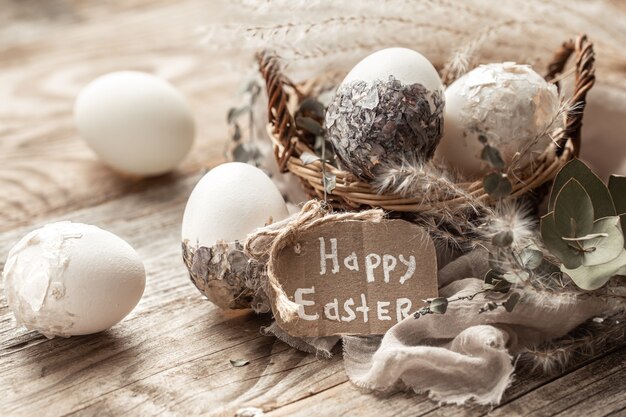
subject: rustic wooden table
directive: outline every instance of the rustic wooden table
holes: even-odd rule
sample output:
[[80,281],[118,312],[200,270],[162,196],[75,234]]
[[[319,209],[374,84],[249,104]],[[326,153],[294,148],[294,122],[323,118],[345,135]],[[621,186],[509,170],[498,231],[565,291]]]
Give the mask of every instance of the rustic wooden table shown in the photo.
[[[103,334],[50,340],[35,332],[15,327],[4,294],[0,290],[0,415],[159,415],[234,414],[245,407],[257,407],[269,415],[471,416],[489,414],[495,416],[530,415],[626,415],[626,350],[623,346],[589,356],[557,377],[520,376],[508,391],[502,405],[493,409],[475,406],[467,408],[440,406],[421,395],[404,394],[382,397],[361,393],[349,383],[342,367],[340,351],[332,360],[318,359],[258,333],[263,321],[248,312],[223,312],[204,299],[190,283],[181,259],[180,228],[183,207],[191,190],[209,161],[213,164],[221,162],[227,130],[223,119],[241,76],[224,65],[229,56],[218,59],[203,49],[193,28],[209,21],[214,11],[208,2],[129,1],[117,6],[109,2],[27,1],[0,0],[0,258],[3,263],[9,247],[28,231],[50,221],[66,219],[98,225],[128,240],[143,257],[148,273],[146,292],[137,309],[124,321]],[[197,114],[199,136],[192,154],[177,172],[160,178],[145,180],[120,178],[100,163],[76,135],[71,116],[73,99],[82,85],[100,74],[120,68],[146,70],[172,80],[189,97]],[[250,365],[234,369],[229,359],[248,358]]]

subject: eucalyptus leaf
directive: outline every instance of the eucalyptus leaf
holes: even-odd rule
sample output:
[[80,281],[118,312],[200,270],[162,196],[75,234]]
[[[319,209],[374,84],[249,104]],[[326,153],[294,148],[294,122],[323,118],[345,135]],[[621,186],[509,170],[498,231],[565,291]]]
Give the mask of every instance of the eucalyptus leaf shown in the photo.
[[591,233],[594,219],[594,209],[590,197],[582,186],[576,179],[572,178],[561,189],[557,196],[554,207],[554,218],[557,230],[562,237],[574,237],[583,236]]
[[238,108],[230,108],[228,111],[227,116],[227,120],[228,124],[233,124],[241,115],[250,111],[250,106],[246,105]]
[[592,266],[581,266],[575,269],[569,269],[564,266],[560,267],[562,272],[568,275],[577,286],[584,290],[595,290],[605,285],[612,276],[626,272],[626,249],[622,249],[622,252],[614,259],[608,263]]
[[331,194],[336,187],[336,175],[331,173],[325,173],[323,177],[324,183],[324,188],[326,192],[326,193]]
[[505,165],[504,161],[498,149],[490,145],[485,145],[481,153],[481,159],[485,161],[489,164],[496,169],[504,169]]
[[447,311],[448,301],[446,298],[442,297],[438,297],[433,299],[429,301],[429,305],[430,311],[436,314],[443,314]]
[[241,140],[242,136],[240,125],[237,123],[234,124],[234,129],[232,137],[232,139],[234,142],[238,142]]
[[505,309],[508,312],[512,312],[515,307],[521,299],[521,295],[519,293],[515,292],[516,293],[512,293],[509,297],[502,305]]
[[530,274],[528,271],[524,270],[519,270],[515,271],[511,271],[507,272],[502,275],[505,280],[512,284],[521,283],[526,281],[530,278]]
[[561,234],[557,230],[553,211],[542,217],[540,228],[542,238],[544,243],[551,253],[559,259],[566,267],[571,269],[576,268],[582,265],[582,256],[571,247],[568,242],[564,241]]
[[498,306],[495,302],[491,301],[490,301],[486,303],[479,309],[479,313],[483,313],[485,312],[497,310]]
[[303,113],[308,113],[320,119],[323,119],[325,115],[325,106],[319,101],[313,97],[308,97],[300,103],[299,111]]
[[317,136],[323,135],[324,131],[322,125],[311,117],[296,117],[296,125],[300,128],[304,130]]
[[520,257],[522,263],[524,267],[532,271],[539,267],[542,263],[544,259],[543,252],[537,249],[527,248],[521,252]]
[[233,367],[240,367],[248,365],[250,363],[248,360],[242,359],[238,359],[232,360],[231,358],[230,362]]
[[485,190],[491,197],[498,198],[502,198],[507,196],[511,194],[512,190],[512,185],[510,181],[505,174],[495,172],[490,174],[489,174],[483,178],[483,186]]
[[249,163],[257,161],[261,156],[259,149],[253,144],[247,143],[239,143],[232,151],[232,157],[233,161],[238,162]]
[[621,253],[624,248],[624,237],[622,233],[619,221],[619,217],[613,216],[594,221],[592,233],[599,236],[598,237],[578,242],[582,250],[583,259],[582,266],[591,266],[603,264],[612,260]]
[[299,158],[303,163],[305,165],[315,162],[321,159],[321,158],[316,155],[313,154],[308,152],[303,152],[300,156]]
[[548,211],[553,211],[557,196],[562,187],[572,178],[576,179],[586,191],[592,202],[594,210],[594,220],[605,217],[617,215],[610,193],[607,188],[597,175],[592,172],[590,168],[577,158],[574,158],[561,169],[555,178],[552,189],[549,201]]
[[488,289],[496,292],[507,293],[511,287],[511,284],[503,278],[501,274],[493,270],[491,270],[486,273],[484,278],[483,289]]

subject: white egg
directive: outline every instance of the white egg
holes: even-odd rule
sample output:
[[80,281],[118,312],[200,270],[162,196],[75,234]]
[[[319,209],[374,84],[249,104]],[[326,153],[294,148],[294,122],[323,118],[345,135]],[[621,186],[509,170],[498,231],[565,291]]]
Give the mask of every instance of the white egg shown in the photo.
[[384,173],[386,166],[398,166],[406,162],[425,161],[432,157],[443,132],[444,98],[442,84],[437,72],[431,63],[418,52],[404,48],[389,48],[374,53],[365,58],[354,67],[339,86],[333,100],[326,113],[325,122],[329,138],[343,167],[361,179],[369,181]]
[[287,207],[281,194],[270,178],[261,170],[251,165],[237,162],[221,164],[205,174],[192,191],[184,212],[182,227],[182,239],[195,247],[209,247],[220,241],[231,242],[238,241],[243,242],[249,233],[264,225],[282,220],[288,216]]
[[108,329],[126,317],[139,302],[145,288],[145,272],[143,264],[135,250],[118,236],[94,226],[66,221],[49,224],[26,235],[10,250],[3,272],[5,290],[9,305],[14,314],[18,324],[36,330],[49,337],[80,335],[95,333]]
[[80,93],[75,103],[74,112],[75,121],[80,134],[101,160],[117,171],[133,175],[150,176],[159,175],[172,170],[186,157],[193,143],[195,132],[194,118],[186,101],[180,92],[167,81],[146,73],[131,71],[121,71],[104,75],[89,83]]
[[386,80],[391,76],[398,80],[403,84],[408,85],[417,83],[421,84],[428,89],[434,91],[443,89],[441,80],[436,70],[430,61],[418,52],[407,48],[394,47],[381,50],[371,54],[355,65],[342,82],[344,84],[356,81],[361,81],[372,82],[378,80]]
[[[452,169],[471,179],[478,178],[491,169],[487,163],[481,160],[481,153],[484,146],[481,139],[499,150],[506,165],[510,163],[515,154],[523,150],[528,146],[534,152],[539,152],[545,149],[551,139],[547,135],[542,137],[543,133],[560,127],[562,121],[556,118],[559,112],[560,99],[555,85],[547,82],[528,65],[519,65],[511,63],[481,65],[458,79],[445,90],[446,109],[444,120],[444,135],[436,151],[436,157]],[[540,138],[533,147],[528,144]]]

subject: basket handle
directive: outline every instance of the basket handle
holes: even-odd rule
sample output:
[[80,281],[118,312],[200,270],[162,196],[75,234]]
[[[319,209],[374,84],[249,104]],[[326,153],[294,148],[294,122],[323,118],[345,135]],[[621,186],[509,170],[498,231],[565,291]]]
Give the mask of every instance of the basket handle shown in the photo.
[[[573,148],[573,155],[579,157],[581,146],[581,132],[583,115],[586,104],[586,94],[591,89],[595,82],[595,55],[592,42],[590,42],[585,34],[580,34],[575,41],[571,40],[563,43],[561,47],[554,55],[552,61],[548,67],[548,71],[545,76],[546,81],[552,81],[556,79],[558,75],[562,73],[570,57],[575,53],[575,77],[573,94],[571,108],[567,113],[564,131],[561,137],[557,142],[559,150],[563,151],[568,140],[571,140]],[[554,81],[558,89],[559,87],[559,81]]]
[[295,85],[283,75],[279,59],[275,52],[265,50],[257,53],[257,59],[261,73],[266,83],[266,87],[268,98],[268,119],[284,148],[281,155],[278,146],[275,146],[274,152],[281,172],[287,172],[287,163],[290,157],[293,153],[297,142],[294,137],[295,129],[295,125],[293,117],[288,109],[288,95],[284,88],[286,86],[292,87],[300,97],[301,93]]

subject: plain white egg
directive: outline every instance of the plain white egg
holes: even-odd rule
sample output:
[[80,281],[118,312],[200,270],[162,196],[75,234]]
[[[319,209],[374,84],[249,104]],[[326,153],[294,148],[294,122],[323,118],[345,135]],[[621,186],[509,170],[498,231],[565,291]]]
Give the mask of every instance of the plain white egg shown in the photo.
[[66,221],[49,224],[26,235],[10,251],[3,271],[4,285],[9,305],[14,314],[18,324],[36,330],[49,337],[80,335],[95,333],[108,329],[126,317],[139,302],[145,288],[145,270],[143,264],[135,250],[118,236],[94,226]]
[[162,174],[173,170],[187,155],[193,143],[195,132],[194,118],[186,100],[178,90],[166,81],[150,74],[133,71],[122,71],[106,74],[89,83],[80,93],[75,103],[74,110],[75,121],[80,134],[101,160],[114,169],[121,172],[134,175],[151,176]]
[[219,241],[231,242],[238,241],[243,242],[249,233],[270,223],[280,221],[288,216],[287,206],[281,194],[270,178],[261,170],[251,165],[237,162],[230,162],[217,166],[204,175],[193,190],[188,200],[184,213],[182,227],[182,240],[187,241],[194,247],[210,247]]
[[372,53],[355,65],[345,78],[341,84],[345,84],[356,81],[361,81],[372,82],[376,80],[387,80],[391,75],[405,85],[418,83],[433,91],[442,90],[442,82],[436,70],[432,64],[428,59],[418,52],[407,48],[396,47],[385,49]]
[[[435,157],[443,162],[451,169],[459,172],[469,179],[478,178],[491,169],[487,163],[481,160],[481,153],[484,146],[478,138],[481,137],[500,151],[505,163],[509,164],[516,153],[524,150],[526,146],[547,131],[554,130],[561,126],[562,120],[556,119],[560,105],[560,99],[555,85],[547,82],[529,66],[510,63],[498,63],[479,66],[452,83],[445,91],[446,107],[444,121],[444,135],[436,151]],[[540,152],[545,149],[551,139],[545,134],[535,145],[529,148],[534,152]]]

